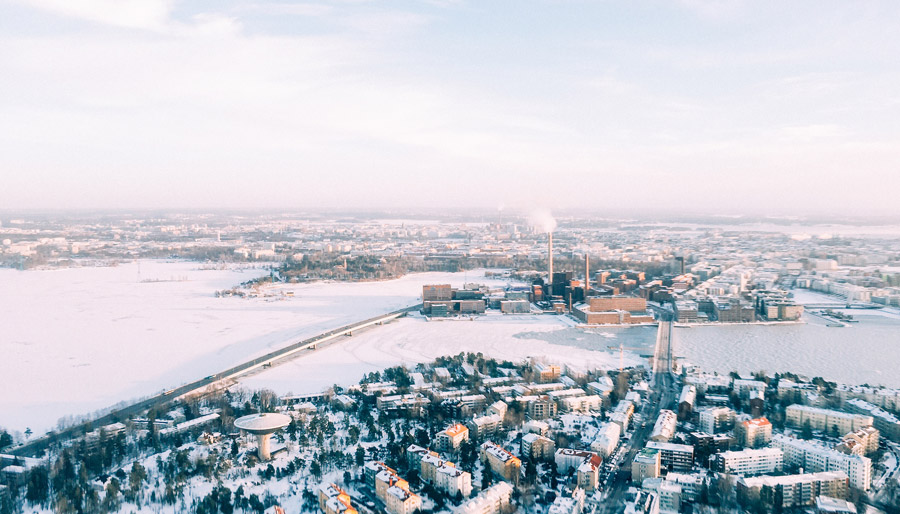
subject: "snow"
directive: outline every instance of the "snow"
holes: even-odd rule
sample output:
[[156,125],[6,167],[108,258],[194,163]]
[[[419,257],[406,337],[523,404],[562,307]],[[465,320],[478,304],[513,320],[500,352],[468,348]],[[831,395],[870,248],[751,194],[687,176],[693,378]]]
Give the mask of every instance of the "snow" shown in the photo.
[[[147,260],[114,266],[31,271],[0,269],[0,308],[4,321],[0,343],[0,426],[17,432],[29,427],[37,434],[54,427],[60,417],[87,414],[120,402],[154,394],[186,382],[203,377],[295,341],[346,324],[417,303],[423,284],[478,282],[502,285],[506,282],[484,280],[484,270],[461,273],[423,273],[383,282],[289,284],[271,288],[278,296],[249,299],[235,297],[215,298],[214,291],[227,289],[267,273],[264,269],[208,269],[196,262]],[[293,298],[280,295],[280,290],[295,292]]]
[[805,315],[806,324],[764,325],[712,325],[675,330],[674,345],[676,355],[682,356],[707,371],[725,374],[734,371],[744,374],[762,370],[771,373],[788,371],[810,376],[820,376],[828,380],[857,385],[865,383],[900,388],[900,353],[898,349],[900,329],[900,322],[889,317],[857,315],[860,311],[853,311],[853,315],[861,322],[838,328],[827,327],[824,322]]
[[[242,380],[243,386],[249,389],[269,388],[279,394],[303,394],[319,392],[333,385],[347,386],[358,383],[364,374],[397,365],[409,366],[433,361],[436,357],[464,352],[481,352],[489,357],[517,362],[533,357],[582,369],[619,367],[618,338],[655,340],[656,327],[611,328],[599,333],[573,328],[570,318],[553,315],[502,315],[496,314],[465,320],[427,321],[419,316],[411,316],[363,332]],[[625,366],[646,364],[646,360],[626,352],[624,359]],[[615,350],[612,354],[607,350],[611,344]]]

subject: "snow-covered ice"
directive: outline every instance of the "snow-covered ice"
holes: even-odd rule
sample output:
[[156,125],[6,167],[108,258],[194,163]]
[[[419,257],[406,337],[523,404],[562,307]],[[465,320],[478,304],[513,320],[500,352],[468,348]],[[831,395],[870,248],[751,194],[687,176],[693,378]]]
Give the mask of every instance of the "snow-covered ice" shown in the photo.
[[[506,315],[497,314],[479,317],[472,320],[450,320],[428,321],[418,316],[407,317],[363,332],[242,380],[243,386],[249,389],[269,388],[280,394],[303,394],[320,392],[332,385],[346,386],[358,383],[364,374],[397,365],[411,365],[429,362],[440,356],[457,354],[461,352],[481,352],[489,357],[517,362],[532,357],[585,369],[618,367],[620,363],[619,342],[632,347],[636,344],[652,345],[655,340],[656,327],[619,327],[586,331],[572,326],[574,322],[569,318],[560,316]],[[646,360],[631,352],[623,354],[625,366],[646,364]]]
[[719,325],[695,326],[689,329],[675,329],[675,353],[709,371],[750,373],[762,370],[771,373],[788,371],[850,384],[867,384],[900,387],[900,321],[881,315],[868,314],[864,311],[849,311],[860,322],[841,328],[826,327],[826,321],[804,314],[804,324],[766,325]]
[[[416,274],[384,282],[291,284],[274,287],[295,292],[293,297],[243,299],[234,297],[216,298],[214,293],[265,274],[265,269],[207,269],[195,262],[140,261],[112,267],[90,267],[43,271],[0,270],[0,312],[4,321],[0,337],[0,427],[23,432],[27,426],[37,433],[56,427],[59,417],[87,414],[129,399],[145,396],[203,377],[305,337],[418,302],[423,283],[450,283],[457,287],[468,281],[485,282],[484,272]],[[506,283],[494,280],[494,286]]]

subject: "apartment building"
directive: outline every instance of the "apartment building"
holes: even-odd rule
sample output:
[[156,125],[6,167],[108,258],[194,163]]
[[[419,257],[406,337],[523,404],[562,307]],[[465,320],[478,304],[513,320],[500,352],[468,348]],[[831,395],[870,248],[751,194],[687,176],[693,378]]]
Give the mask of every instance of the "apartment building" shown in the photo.
[[736,424],[734,431],[735,437],[738,443],[746,448],[760,448],[768,445],[772,437],[772,425],[767,418],[763,417],[754,419],[746,420]]
[[592,492],[596,490],[599,484],[599,470],[602,463],[602,458],[596,454],[592,454],[592,456],[587,458],[577,467],[576,474],[577,487],[587,492]]
[[591,450],[598,453],[604,458],[608,458],[619,444],[621,432],[620,426],[614,423],[609,422],[602,424],[595,439],[591,445]]
[[727,451],[713,455],[713,467],[716,471],[744,476],[753,476],[773,473],[781,470],[783,466],[784,454],[780,448],[763,448],[761,449],[747,449],[740,451]]
[[676,444],[664,442],[651,441],[647,443],[646,448],[657,450],[660,455],[661,466],[670,471],[690,471],[693,465],[694,459],[694,448],[689,445]]
[[417,495],[411,492],[408,488],[396,484],[388,488],[384,500],[386,509],[389,514],[411,514],[421,509],[422,505],[421,498]]
[[684,385],[679,398],[678,409],[678,420],[686,420],[691,417],[696,399],[697,393],[696,387],[692,385]]
[[849,455],[827,447],[808,441],[793,438],[780,434],[775,434],[772,439],[773,447],[780,448],[784,453],[784,465],[803,469],[811,472],[832,471],[843,471],[849,478],[851,485],[865,491],[871,488],[872,464],[869,458],[857,455]]
[[558,403],[561,410],[565,412],[599,412],[603,403],[602,397],[598,395],[582,395],[578,396],[561,398]]
[[547,461],[554,457],[555,449],[555,442],[548,438],[534,433],[527,433],[521,438],[520,454],[531,458],[537,461]]
[[581,465],[586,460],[595,457],[599,457],[595,453],[588,451],[565,448],[561,448],[556,450],[554,458],[559,473],[565,474]]
[[[371,475],[376,497],[384,503],[388,514],[411,514],[421,508],[421,498],[409,490],[408,482],[399,477],[394,470],[379,462],[369,462],[365,468],[367,483]],[[426,455],[423,460],[431,457]]]
[[540,420],[551,418],[557,416],[558,408],[557,403],[547,395],[532,398],[527,404],[527,411],[528,415],[531,419]]
[[458,450],[462,442],[469,440],[469,429],[464,425],[457,423],[436,434],[435,439],[435,445],[440,452],[450,452]]
[[874,421],[871,415],[854,414],[804,405],[793,404],[786,408],[785,419],[787,424],[796,427],[802,427],[808,423],[812,429],[835,435],[851,432],[872,425]]
[[474,418],[467,424],[470,432],[474,437],[483,439],[494,436],[502,425],[503,418],[498,414],[491,414]]
[[706,433],[713,434],[729,430],[734,425],[735,413],[732,409],[725,407],[714,407],[703,409],[698,412],[698,422],[700,430]]
[[357,510],[352,506],[350,496],[338,486],[332,483],[327,484],[323,484],[319,487],[318,494],[318,500],[320,508],[324,514],[357,514]]
[[846,434],[841,443],[834,448],[842,453],[865,456],[877,451],[879,447],[879,431],[873,427],[866,427],[857,431]]
[[500,514],[508,508],[513,490],[512,486],[505,482],[498,482],[480,493],[479,495],[465,502],[457,508],[453,510],[454,514]]
[[444,462],[435,469],[435,480],[434,484],[436,489],[445,493],[451,497],[461,496],[466,498],[472,493],[471,474],[456,467],[453,463],[448,462]]
[[670,441],[676,432],[677,424],[677,414],[670,410],[663,409],[661,410],[658,418],[654,425],[650,438],[651,441],[664,442]]
[[665,476],[665,481],[679,485],[681,488],[682,500],[692,502],[698,501],[707,482],[706,476],[702,473],[694,474],[687,474],[671,472]]
[[442,491],[451,496],[461,495],[467,498],[471,493],[471,474],[456,467],[454,463],[441,459],[437,453],[416,445],[411,445],[406,449],[407,461],[411,469],[418,469],[421,480],[434,485],[436,489]]
[[483,463],[491,469],[494,474],[499,476],[505,480],[515,484],[518,482],[521,466],[521,461],[504,448],[492,442],[488,441],[481,445],[481,459]]
[[736,379],[732,382],[734,392],[742,399],[749,399],[750,393],[752,391],[757,391],[764,397],[767,387],[766,383],[761,381],[745,379]]
[[532,367],[536,376],[536,380],[541,383],[549,383],[556,382],[559,378],[561,374],[561,367],[555,364],[535,363]]
[[641,484],[646,478],[656,478],[660,476],[661,472],[661,457],[659,451],[651,448],[644,448],[635,456],[632,462],[632,481],[636,484]]
[[746,498],[758,496],[764,503],[780,510],[815,505],[817,496],[826,496],[834,498],[847,498],[849,490],[849,480],[847,474],[836,470],[836,472],[822,472],[780,476],[764,476],[749,478],[740,478],[737,482],[737,493],[739,498]]
[[545,422],[541,421],[534,420],[530,420],[525,422],[523,426],[523,432],[527,434],[528,433],[532,433],[544,436],[546,436],[549,430],[549,424]]
[[571,497],[565,496],[558,496],[550,506],[548,509],[547,514],[582,514],[584,510],[585,491],[577,487],[573,492]]
[[847,409],[859,414],[871,416],[873,420],[873,426],[883,434],[885,438],[895,442],[900,442],[900,419],[896,416],[876,405],[861,399],[851,399],[845,402]]

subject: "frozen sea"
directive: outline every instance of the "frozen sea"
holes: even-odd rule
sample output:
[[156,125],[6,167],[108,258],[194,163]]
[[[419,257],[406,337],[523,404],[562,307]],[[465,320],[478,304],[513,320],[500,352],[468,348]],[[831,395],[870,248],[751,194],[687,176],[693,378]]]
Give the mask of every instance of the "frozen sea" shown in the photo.
[[484,272],[416,274],[385,282],[291,284],[270,288],[270,292],[293,291],[294,297],[247,298],[216,298],[214,293],[266,273],[263,269],[208,269],[194,262],[140,261],[115,266],[23,271],[0,268],[0,317],[3,321],[0,331],[0,426],[18,432],[30,427],[36,434],[55,427],[60,418],[88,414],[127,400],[143,397],[216,372],[306,337],[356,321],[417,303],[424,283],[449,283],[457,287],[468,281],[504,285],[503,281],[484,279]]
[[[573,367],[580,370],[617,368],[621,364],[628,366],[647,364],[643,354],[651,355],[657,332],[656,326],[598,328],[585,330],[576,327],[571,317],[549,315],[512,315],[491,314],[470,320],[451,320],[427,321],[420,316],[414,315],[364,332],[241,380],[246,389],[270,389],[279,394],[299,394],[318,393],[333,385],[347,386],[358,383],[364,374],[397,365],[410,366],[431,361],[440,356],[463,352],[482,353],[489,357],[517,362],[531,358]],[[626,350],[620,354],[620,345]]]
[[848,310],[860,322],[844,327],[828,327],[822,319],[806,314],[804,318],[805,324],[768,325],[714,325],[675,329],[675,353],[710,371],[747,373],[762,370],[770,373],[790,371],[812,377],[820,376],[828,380],[853,384],[885,385],[891,387],[900,387],[900,320],[895,314],[885,313],[877,314],[859,310]]

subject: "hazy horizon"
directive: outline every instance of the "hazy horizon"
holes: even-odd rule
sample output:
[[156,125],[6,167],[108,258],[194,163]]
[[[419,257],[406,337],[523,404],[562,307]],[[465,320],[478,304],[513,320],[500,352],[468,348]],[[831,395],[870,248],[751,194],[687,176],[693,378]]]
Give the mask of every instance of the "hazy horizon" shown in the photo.
[[621,2],[536,1],[483,3],[464,0],[269,2],[186,2],[174,0],[8,0],[0,3],[0,92],[3,186],[0,210],[399,210],[544,209],[728,215],[894,216],[900,183],[900,41],[895,36],[900,4],[884,1],[867,3],[704,0]]

